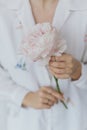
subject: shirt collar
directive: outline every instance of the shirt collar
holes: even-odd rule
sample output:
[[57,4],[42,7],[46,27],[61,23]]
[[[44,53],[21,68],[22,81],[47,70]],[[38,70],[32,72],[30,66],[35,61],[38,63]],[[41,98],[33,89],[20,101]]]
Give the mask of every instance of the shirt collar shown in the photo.
[[20,9],[23,4],[23,1],[25,0],[0,0],[0,6],[4,7],[9,9],[16,10]]
[[77,11],[82,11],[87,10],[87,0],[69,0],[70,4],[70,10]]

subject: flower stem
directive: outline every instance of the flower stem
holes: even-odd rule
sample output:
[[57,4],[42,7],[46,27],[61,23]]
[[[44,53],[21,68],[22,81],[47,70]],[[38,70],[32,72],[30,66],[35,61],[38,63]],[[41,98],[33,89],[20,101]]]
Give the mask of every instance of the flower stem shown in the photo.
[[[62,93],[59,86],[58,81],[58,80],[54,75],[54,78],[56,82],[57,88],[57,90],[61,95]],[[68,108],[64,101],[61,100],[61,102],[64,106],[67,110]]]

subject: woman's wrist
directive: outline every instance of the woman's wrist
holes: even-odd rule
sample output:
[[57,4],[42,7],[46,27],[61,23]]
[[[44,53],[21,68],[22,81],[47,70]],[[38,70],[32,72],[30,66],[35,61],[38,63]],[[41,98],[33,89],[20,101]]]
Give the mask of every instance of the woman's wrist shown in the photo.
[[71,80],[74,81],[79,79],[81,75],[82,70],[82,66],[80,62],[76,70],[71,76]]
[[30,101],[33,94],[33,92],[29,92],[28,95],[27,93],[23,100],[22,105],[22,106],[26,108],[27,107],[29,107]]

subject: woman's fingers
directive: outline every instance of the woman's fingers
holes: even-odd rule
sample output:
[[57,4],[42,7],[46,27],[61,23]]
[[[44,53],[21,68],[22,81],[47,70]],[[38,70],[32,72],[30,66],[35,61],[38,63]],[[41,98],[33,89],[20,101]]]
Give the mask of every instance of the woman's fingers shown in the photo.
[[58,93],[57,91],[50,87],[43,87],[42,89],[45,93],[44,92],[43,97],[49,98],[48,99],[53,101],[56,102],[59,100],[64,100],[63,94]]
[[70,68],[63,68],[63,69],[52,67],[50,65],[49,69],[55,73],[58,74],[70,74],[68,75],[72,74],[72,69]]
[[63,54],[60,56],[55,56],[55,60],[59,62],[72,62],[73,61],[73,57],[69,54]]
[[44,109],[50,109],[52,107],[50,105],[46,104],[42,104],[41,108]]
[[63,94],[59,94],[57,91],[50,87],[43,87],[38,90],[39,91],[33,92],[29,92],[25,97],[23,101],[23,106],[26,107],[31,107],[37,109],[47,109],[48,107],[48,109],[54,105],[56,103],[58,103],[58,100],[63,100],[64,102]]
[[[43,104],[46,104],[51,106],[55,104],[55,102],[53,102],[53,101],[46,98],[43,98],[42,101]],[[58,102],[57,100],[56,104]]]
[[54,71],[56,74],[61,74],[65,73],[65,69],[61,69],[53,67],[50,66],[50,68],[49,66],[50,70]]
[[66,64],[65,62],[54,62],[56,61],[52,62],[50,60],[49,65],[50,66],[58,68],[65,68]]
[[51,57],[51,59],[49,63],[49,69],[52,74],[56,77],[62,79],[70,78],[72,75],[72,74],[76,72],[76,69],[78,64],[77,60],[74,59],[71,55],[67,54],[64,54],[62,55],[58,57],[59,56]]
[[59,79],[66,79],[70,77],[68,74],[58,74],[51,70],[50,69],[50,73],[54,76]]
[[57,102],[58,99],[54,96],[46,92],[41,92],[41,98],[49,100],[53,102],[53,103]]

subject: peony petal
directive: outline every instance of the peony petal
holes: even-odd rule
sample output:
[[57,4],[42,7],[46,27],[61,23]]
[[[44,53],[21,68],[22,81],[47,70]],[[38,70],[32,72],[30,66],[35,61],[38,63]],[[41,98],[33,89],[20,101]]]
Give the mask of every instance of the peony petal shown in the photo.
[[37,62],[44,65],[48,64],[49,60],[52,55],[59,55],[65,52],[66,48],[66,41],[61,38],[58,32],[55,27],[54,27],[49,23],[44,23],[40,24],[37,24],[33,27],[31,32],[29,32],[27,36],[22,40],[24,41],[20,44],[19,51],[20,53],[18,54],[24,55],[27,59],[27,60],[35,62]]

